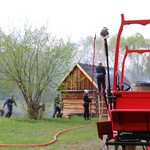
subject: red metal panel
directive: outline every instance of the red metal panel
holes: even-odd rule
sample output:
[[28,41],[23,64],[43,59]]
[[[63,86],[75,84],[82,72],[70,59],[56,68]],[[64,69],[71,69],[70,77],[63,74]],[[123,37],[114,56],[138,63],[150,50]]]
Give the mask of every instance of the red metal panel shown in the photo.
[[122,131],[150,131],[150,109],[134,109],[136,110],[130,109],[114,109],[111,111],[112,115],[112,126],[113,130]]
[[96,122],[97,124],[98,134],[99,138],[103,140],[103,135],[108,135],[108,139],[112,139],[113,137],[112,124],[112,122],[110,121],[104,121],[100,122]]
[[119,91],[115,92],[112,94],[116,94],[121,96],[116,97],[116,109],[150,109],[150,91]]
[[112,126],[113,130],[122,131],[150,131],[150,91],[117,91],[112,93],[115,95],[119,95],[116,98],[116,105],[115,109],[111,110],[112,122]]

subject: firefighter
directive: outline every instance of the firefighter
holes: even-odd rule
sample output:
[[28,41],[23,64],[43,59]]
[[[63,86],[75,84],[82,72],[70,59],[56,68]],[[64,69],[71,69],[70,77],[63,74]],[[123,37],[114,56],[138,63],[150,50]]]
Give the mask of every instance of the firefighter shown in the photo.
[[55,118],[56,113],[60,114],[61,112],[61,110],[59,104],[60,100],[59,95],[58,93],[57,95],[54,102],[54,111],[52,115],[53,118]]
[[6,99],[8,100],[4,103],[3,107],[4,109],[5,105],[7,105],[8,111],[5,117],[8,118],[10,118],[12,114],[13,107],[13,103],[17,108],[17,105],[14,99],[14,96],[15,95],[11,94],[9,99]]
[[89,97],[88,93],[89,95],[89,90],[85,89],[84,92],[83,101],[85,102],[83,103],[84,109],[84,119],[87,120],[88,119],[89,121],[89,103],[91,102],[92,98],[93,97]]
[[99,66],[96,67],[97,77],[97,82],[99,93],[101,94],[105,92],[105,79],[106,71],[104,66],[102,66],[102,63],[99,63]]

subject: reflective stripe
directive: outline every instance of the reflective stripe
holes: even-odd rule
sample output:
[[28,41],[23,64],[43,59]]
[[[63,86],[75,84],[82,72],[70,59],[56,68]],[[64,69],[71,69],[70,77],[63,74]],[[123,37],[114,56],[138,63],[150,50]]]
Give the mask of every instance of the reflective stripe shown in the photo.
[[98,73],[98,75],[104,75],[104,73]]

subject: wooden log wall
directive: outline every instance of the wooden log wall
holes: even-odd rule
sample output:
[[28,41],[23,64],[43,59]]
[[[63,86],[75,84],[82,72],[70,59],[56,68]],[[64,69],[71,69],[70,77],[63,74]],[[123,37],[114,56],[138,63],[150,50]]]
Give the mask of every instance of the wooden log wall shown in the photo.
[[[83,91],[81,92],[80,90],[79,92],[75,91],[73,92],[72,90],[71,92],[67,92],[62,98],[64,103],[64,107],[63,114],[82,114],[84,113],[83,100]],[[93,111],[92,112],[92,114],[96,114],[97,110],[97,102],[96,98],[93,98],[92,100],[92,104],[89,106],[93,108],[89,110]]]

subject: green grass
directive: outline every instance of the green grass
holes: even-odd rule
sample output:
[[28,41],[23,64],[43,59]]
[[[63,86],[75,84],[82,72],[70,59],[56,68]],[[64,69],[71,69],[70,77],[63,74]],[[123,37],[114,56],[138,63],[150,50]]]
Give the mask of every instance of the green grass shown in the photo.
[[[93,122],[98,120],[98,118],[93,118],[90,120],[84,121],[83,117],[76,116],[72,116],[72,119],[66,119],[65,117],[61,118],[47,118],[40,120],[30,120],[26,118],[17,118],[13,117],[9,119],[1,118],[0,119],[0,128],[1,126],[0,133],[0,144],[37,144],[46,143],[52,141],[55,134],[63,130],[70,128],[92,124]],[[51,145],[44,147],[1,147],[1,149],[10,150],[28,150],[26,149],[33,150],[73,150],[77,148],[78,146],[78,150],[85,150],[87,145],[82,143],[89,143],[91,142],[89,141],[96,142],[94,141],[99,141],[96,124],[92,126],[86,126],[86,127],[68,131],[61,134],[57,137],[57,141]],[[98,144],[98,149],[100,149],[99,144],[100,143],[94,143],[93,146]],[[96,147],[95,149],[92,150],[96,150]]]

